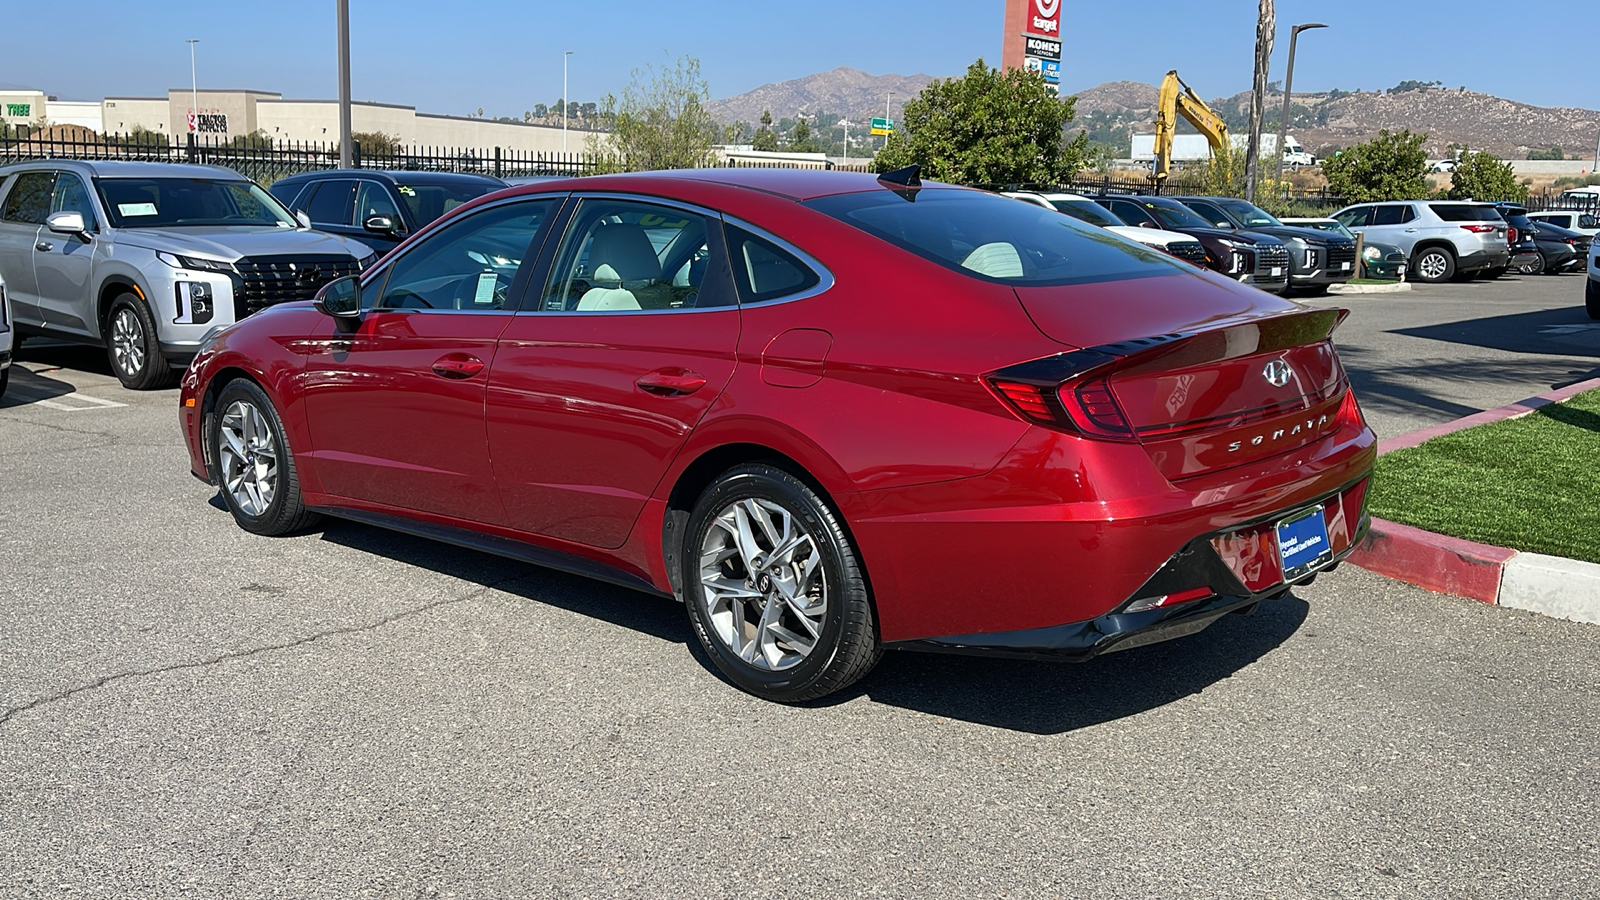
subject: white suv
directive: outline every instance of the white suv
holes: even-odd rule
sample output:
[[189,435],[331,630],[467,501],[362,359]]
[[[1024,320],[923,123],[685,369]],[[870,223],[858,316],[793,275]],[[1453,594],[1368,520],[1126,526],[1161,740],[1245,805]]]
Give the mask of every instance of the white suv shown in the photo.
[[1578,232],[1593,237],[1600,234],[1600,217],[1587,212],[1575,210],[1550,210],[1538,212],[1528,212],[1528,218],[1535,223],[1545,222],[1558,227]]
[[1393,245],[1408,256],[1410,276],[1431,284],[1447,281],[1459,274],[1482,273],[1489,276],[1503,273],[1509,265],[1508,224],[1492,204],[1457,201],[1402,201],[1356,204],[1334,213],[1332,217],[1354,232],[1363,234],[1367,239]]

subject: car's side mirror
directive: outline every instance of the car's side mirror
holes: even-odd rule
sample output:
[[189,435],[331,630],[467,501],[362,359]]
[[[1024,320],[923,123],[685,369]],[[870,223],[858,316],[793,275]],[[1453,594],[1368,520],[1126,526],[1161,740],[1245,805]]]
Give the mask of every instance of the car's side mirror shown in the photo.
[[302,210],[295,210],[294,217],[301,227],[307,229],[312,229],[312,222],[306,212]]
[[389,216],[375,215],[366,219],[363,224],[364,229],[368,232],[389,237],[399,237],[399,231],[395,221]]
[[314,304],[319,311],[333,318],[340,332],[345,333],[353,332],[359,327],[362,317],[359,275],[348,275],[333,280],[324,285],[316,294]]
[[60,211],[47,216],[46,225],[50,231],[61,234],[81,236],[86,238],[88,230],[83,215],[77,211]]

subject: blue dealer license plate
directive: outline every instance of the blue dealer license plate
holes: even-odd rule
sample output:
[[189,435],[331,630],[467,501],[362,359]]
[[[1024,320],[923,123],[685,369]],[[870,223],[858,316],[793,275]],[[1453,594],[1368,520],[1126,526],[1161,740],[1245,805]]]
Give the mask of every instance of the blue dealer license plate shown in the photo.
[[1285,581],[1292,581],[1320,567],[1333,557],[1322,507],[1318,506],[1279,522],[1275,528]]

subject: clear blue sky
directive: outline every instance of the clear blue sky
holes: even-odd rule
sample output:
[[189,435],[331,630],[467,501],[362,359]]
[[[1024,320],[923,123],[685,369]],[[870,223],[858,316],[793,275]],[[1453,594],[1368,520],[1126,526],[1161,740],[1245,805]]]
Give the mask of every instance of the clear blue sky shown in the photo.
[[[844,65],[881,74],[955,75],[980,56],[993,64],[999,57],[1003,0],[926,0],[919,4],[827,0],[775,3],[686,2],[511,2],[507,0],[351,0],[353,92],[356,99],[410,105],[426,113],[517,115],[537,102],[553,103],[561,95],[562,51],[570,50],[571,97],[585,101],[621,91],[635,66],[685,54],[699,58],[714,99]],[[166,89],[190,85],[187,38],[197,38],[200,87],[261,89],[307,100],[337,97],[334,0],[274,0],[262,3],[128,0],[79,0],[68,5],[7,0],[0,85],[33,87],[67,99],[165,95]],[[1434,80],[1540,105],[1600,107],[1600,90],[1586,70],[1555,78],[1531,63],[1520,44],[1503,54],[1508,26],[1506,3],[1477,0],[1431,3],[1390,0],[1278,0],[1279,39],[1271,78],[1280,78],[1287,57],[1287,24],[1319,20],[1333,27],[1301,34],[1295,86],[1303,90],[1388,88],[1403,79]],[[1117,3],[1063,0],[1063,88],[1069,91],[1116,79],[1155,83],[1173,67],[1207,99],[1249,88],[1256,4],[1253,0],[1145,0]],[[1568,25],[1584,19],[1582,3],[1557,17]]]

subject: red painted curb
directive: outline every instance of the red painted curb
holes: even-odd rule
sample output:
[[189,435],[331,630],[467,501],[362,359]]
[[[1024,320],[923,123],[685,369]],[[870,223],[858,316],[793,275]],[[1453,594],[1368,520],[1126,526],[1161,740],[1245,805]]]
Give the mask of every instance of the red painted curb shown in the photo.
[[1374,518],[1367,537],[1348,558],[1349,562],[1373,572],[1438,592],[1470,598],[1491,604],[1497,603],[1502,570],[1505,562],[1517,555],[1517,551],[1463,540],[1380,519]]
[[1563,401],[1579,393],[1600,387],[1600,377],[1580,382],[1543,394],[1497,408],[1477,413],[1448,422],[1425,428],[1388,440],[1379,440],[1379,454],[1417,446],[1430,439],[1467,428],[1502,420],[1527,413],[1549,404]]
[[[1396,523],[1374,518],[1367,537],[1348,558],[1351,563],[1382,575],[1435,591],[1497,604],[1503,565],[1518,553],[1514,550],[1463,540]],[[1380,443],[1380,454],[1417,446],[1428,440],[1463,429],[1518,416],[1600,386],[1600,378],[1580,382],[1518,402],[1415,431]]]

